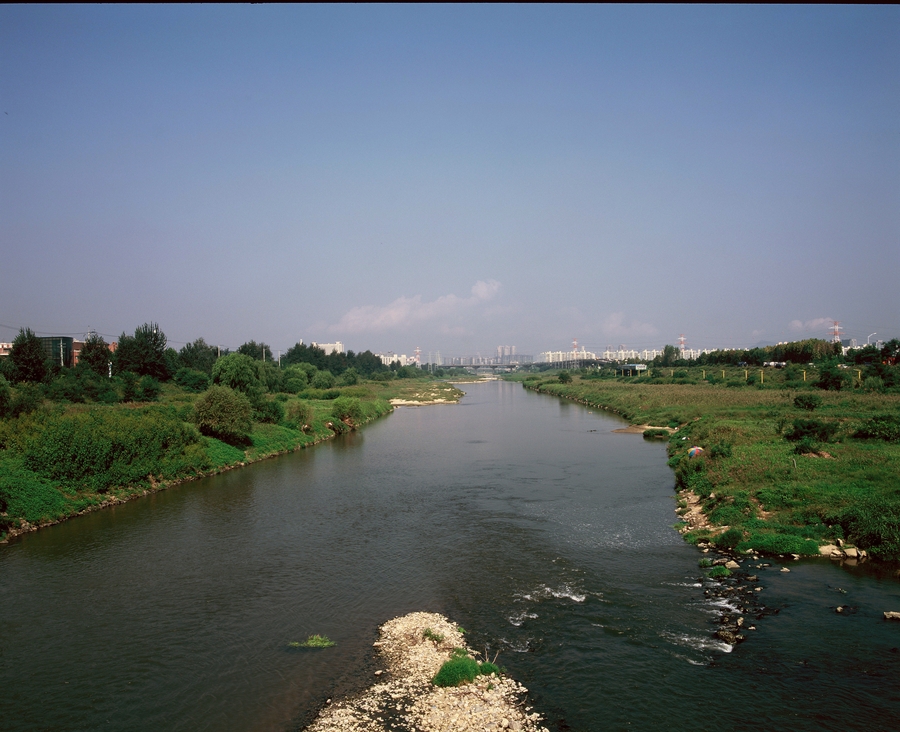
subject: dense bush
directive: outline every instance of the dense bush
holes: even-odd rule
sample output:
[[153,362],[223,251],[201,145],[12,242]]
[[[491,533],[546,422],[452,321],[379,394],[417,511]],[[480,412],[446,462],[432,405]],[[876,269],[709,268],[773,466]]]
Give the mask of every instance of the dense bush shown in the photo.
[[12,396],[10,388],[5,378],[0,374],[0,420],[6,417],[11,413]]
[[285,423],[296,429],[302,429],[304,425],[310,425],[312,420],[313,410],[311,406],[308,402],[297,400],[289,403],[286,409]]
[[868,420],[859,427],[854,434],[855,437],[866,439],[877,439],[892,442],[896,442],[900,441],[900,416],[894,415],[879,415]]
[[821,406],[822,400],[820,396],[810,393],[806,393],[798,395],[794,398],[793,403],[795,407],[809,411],[812,411]]
[[813,440],[821,442],[826,442],[830,441],[836,432],[838,427],[837,423],[831,422],[824,422],[814,419],[801,419],[793,419],[792,426],[785,434],[785,438],[790,441],[798,442],[802,440]]
[[329,371],[317,371],[312,378],[311,385],[317,389],[331,389],[335,384],[335,378]]
[[174,379],[179,386],[188,391],[199,393],[204,391],[209,387],[210,381],[210,377],[202,371],[187,367],[183,367],[176,372]]
[[715,539],[715,544],[718,546],[729,549],[733,549],[744,539],[744,532],[736,527],[731,527]]
[[252,425],[252,407],[247,396],[226,386],[212,385],[194,404],[194,420],[202,433],[227,441],[243,441],[248,438]]
[[278,400],[268,400],[263,397],[252,401],[253,410],[252,415],[253,420],[259,422],[276,424],[280,422],[284,419],[285,413],[283,406]]
[[334,400],[331,412],[332,417],[344,421],[359,422],[363,416],[363,412],[360,400],[358,398],[341,396]]
[[230,388],[247,394],[261,389],[258,373],[253,359],[243,354],[234,353],[222,357],[215,362],[212,369],[212,379],[214,384]]
[[751,533],[749,538],[739,543],[735,548],[738,551],[754,550],[760,554],[778,555],[795,554],[818,555],[818,543],[812,540],[789,534],[779,534]]
[[19,460],[6,459],[0,462],[0,512],[8,515],[0,517],[0,529],[8,528],[16,519],[23,519],[31,523],[37,523],[58,518],[66,513],[66,501],[52,483],[33,472],[24,468]]
[[874,496],[860,500],[849,507],[840,510],[827,517],[828,521],[840,525],[846,537],[872,553],[883,558],[900,558],[900,495],[896,494],[887,496]]
[[23,464],[25,468],[45,477],[64,482],[69,488],[103,491],[111,487],[141,482],[151,475],[169,477],[204,469],[206,462],[196,429],[181,420],[173,409],[146,408],[142,409],[99,409],[38,414],[24,425],[21,441]]

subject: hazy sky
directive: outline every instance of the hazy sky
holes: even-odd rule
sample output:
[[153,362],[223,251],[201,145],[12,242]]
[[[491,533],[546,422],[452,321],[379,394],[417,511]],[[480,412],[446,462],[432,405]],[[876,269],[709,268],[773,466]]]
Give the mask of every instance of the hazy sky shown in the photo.
[[157,321],[175,348],[198,337],[233,348],[252,338],[283,350],[298,342],[342,340],[352,350],[439,351],[444,355],[493,352],[500,343],[527,353],[583,346],[662,347],[684,333],[689,347],[727,347],[829,335],[830,319],[840,320],[846,337],[900,337],[900,7],[664,6],[6,6],[0,8],[0,340],[11,340],[21,325],[47,334],[129,333],[146,321]]

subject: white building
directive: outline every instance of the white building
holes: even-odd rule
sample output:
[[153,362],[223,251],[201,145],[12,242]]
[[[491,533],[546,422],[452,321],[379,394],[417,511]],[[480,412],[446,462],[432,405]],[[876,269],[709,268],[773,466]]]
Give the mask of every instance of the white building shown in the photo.
[[586,351],[584,347],[579,350],[557,351],[549,351],[538,354],[537,362],[542,363],[562,363],[587,360],[597,360],[597,356],[595,353]]
[[374,355],[381,359],[382,363],[389,366],[392,363],[399,362],[401,367],[406,366],[415,366],[416,362],[415,357],[409,357],[405,354],[401,355],[395,354],[392,351],[385,354],[379,353]]
[[334,352],[339,353],[344,353],[344,346],[342,342],[339,341],[334,343],[322,343],[312,342],[311,346],[322,349],[326,356]]

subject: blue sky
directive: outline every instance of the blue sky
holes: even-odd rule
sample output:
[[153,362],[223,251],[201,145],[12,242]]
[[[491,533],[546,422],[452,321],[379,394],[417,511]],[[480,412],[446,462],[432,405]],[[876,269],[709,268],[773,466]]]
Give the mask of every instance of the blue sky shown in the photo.
[[0,6],[0,340],[11,340],[20,325],[46,333],[129,332],[146,321],[157,321],[175,347],[198,337],[233,348],[252,338],[283,350],[298,342],[341,340],[353,350],[440,351],[444,355],[493,352],[500,343],[530,354],[571,345],[660,348],[684,333],[690,347],[729,347],[828,335],[832,318],[852,337],[900,337],[900,9],[896,6],[295,6]]

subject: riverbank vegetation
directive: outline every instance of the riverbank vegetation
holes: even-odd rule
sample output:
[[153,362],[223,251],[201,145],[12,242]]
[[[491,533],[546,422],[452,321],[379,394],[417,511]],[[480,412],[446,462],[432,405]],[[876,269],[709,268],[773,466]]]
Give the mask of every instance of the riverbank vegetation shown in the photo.
[[[709,540],[727,549],[775,554],[817,554],[819,547],[841,540],[855,544],[878,558],[900,558],[900,484],[896,478],[900,457],[900,392],[896,365],[877,363],[877,380],[854,364],[845,370],[829,358],[816,364],[775,369],[716,365],[651,368],[641,375],[611,368],[565,373],[522,374],[513,377],[535,391],[552,394],[617,413],[634,424],[647,426],[651,438],[668,431],[669,464],[674,470],[677,487],[696,496],[705,521],[684,533],[689,541]],[[690,458],[689,449],[703,447]],[[678,509],[687,514],[687,504]]]
[[390,399],[416,401],[427,393],[433,400],[456,401],[462,392],[416,368],[386,365],[370,354],[340,354],[340,359],[326,357],[320,349],[298,345],[279,366],[263,344],[247,343],[236,352],[223,354],[199,339],[177,352],[167,346],[165,336],[156,324],[143,324],[130,336],[123,335],[114,354],[99,336],[88,338],[76,367],[62,367],[47,354],[41,341],[30,330],[22,329],[8,358],[0,359],[0,539],[170,485],[313,444],[368,423],[392,410]]

